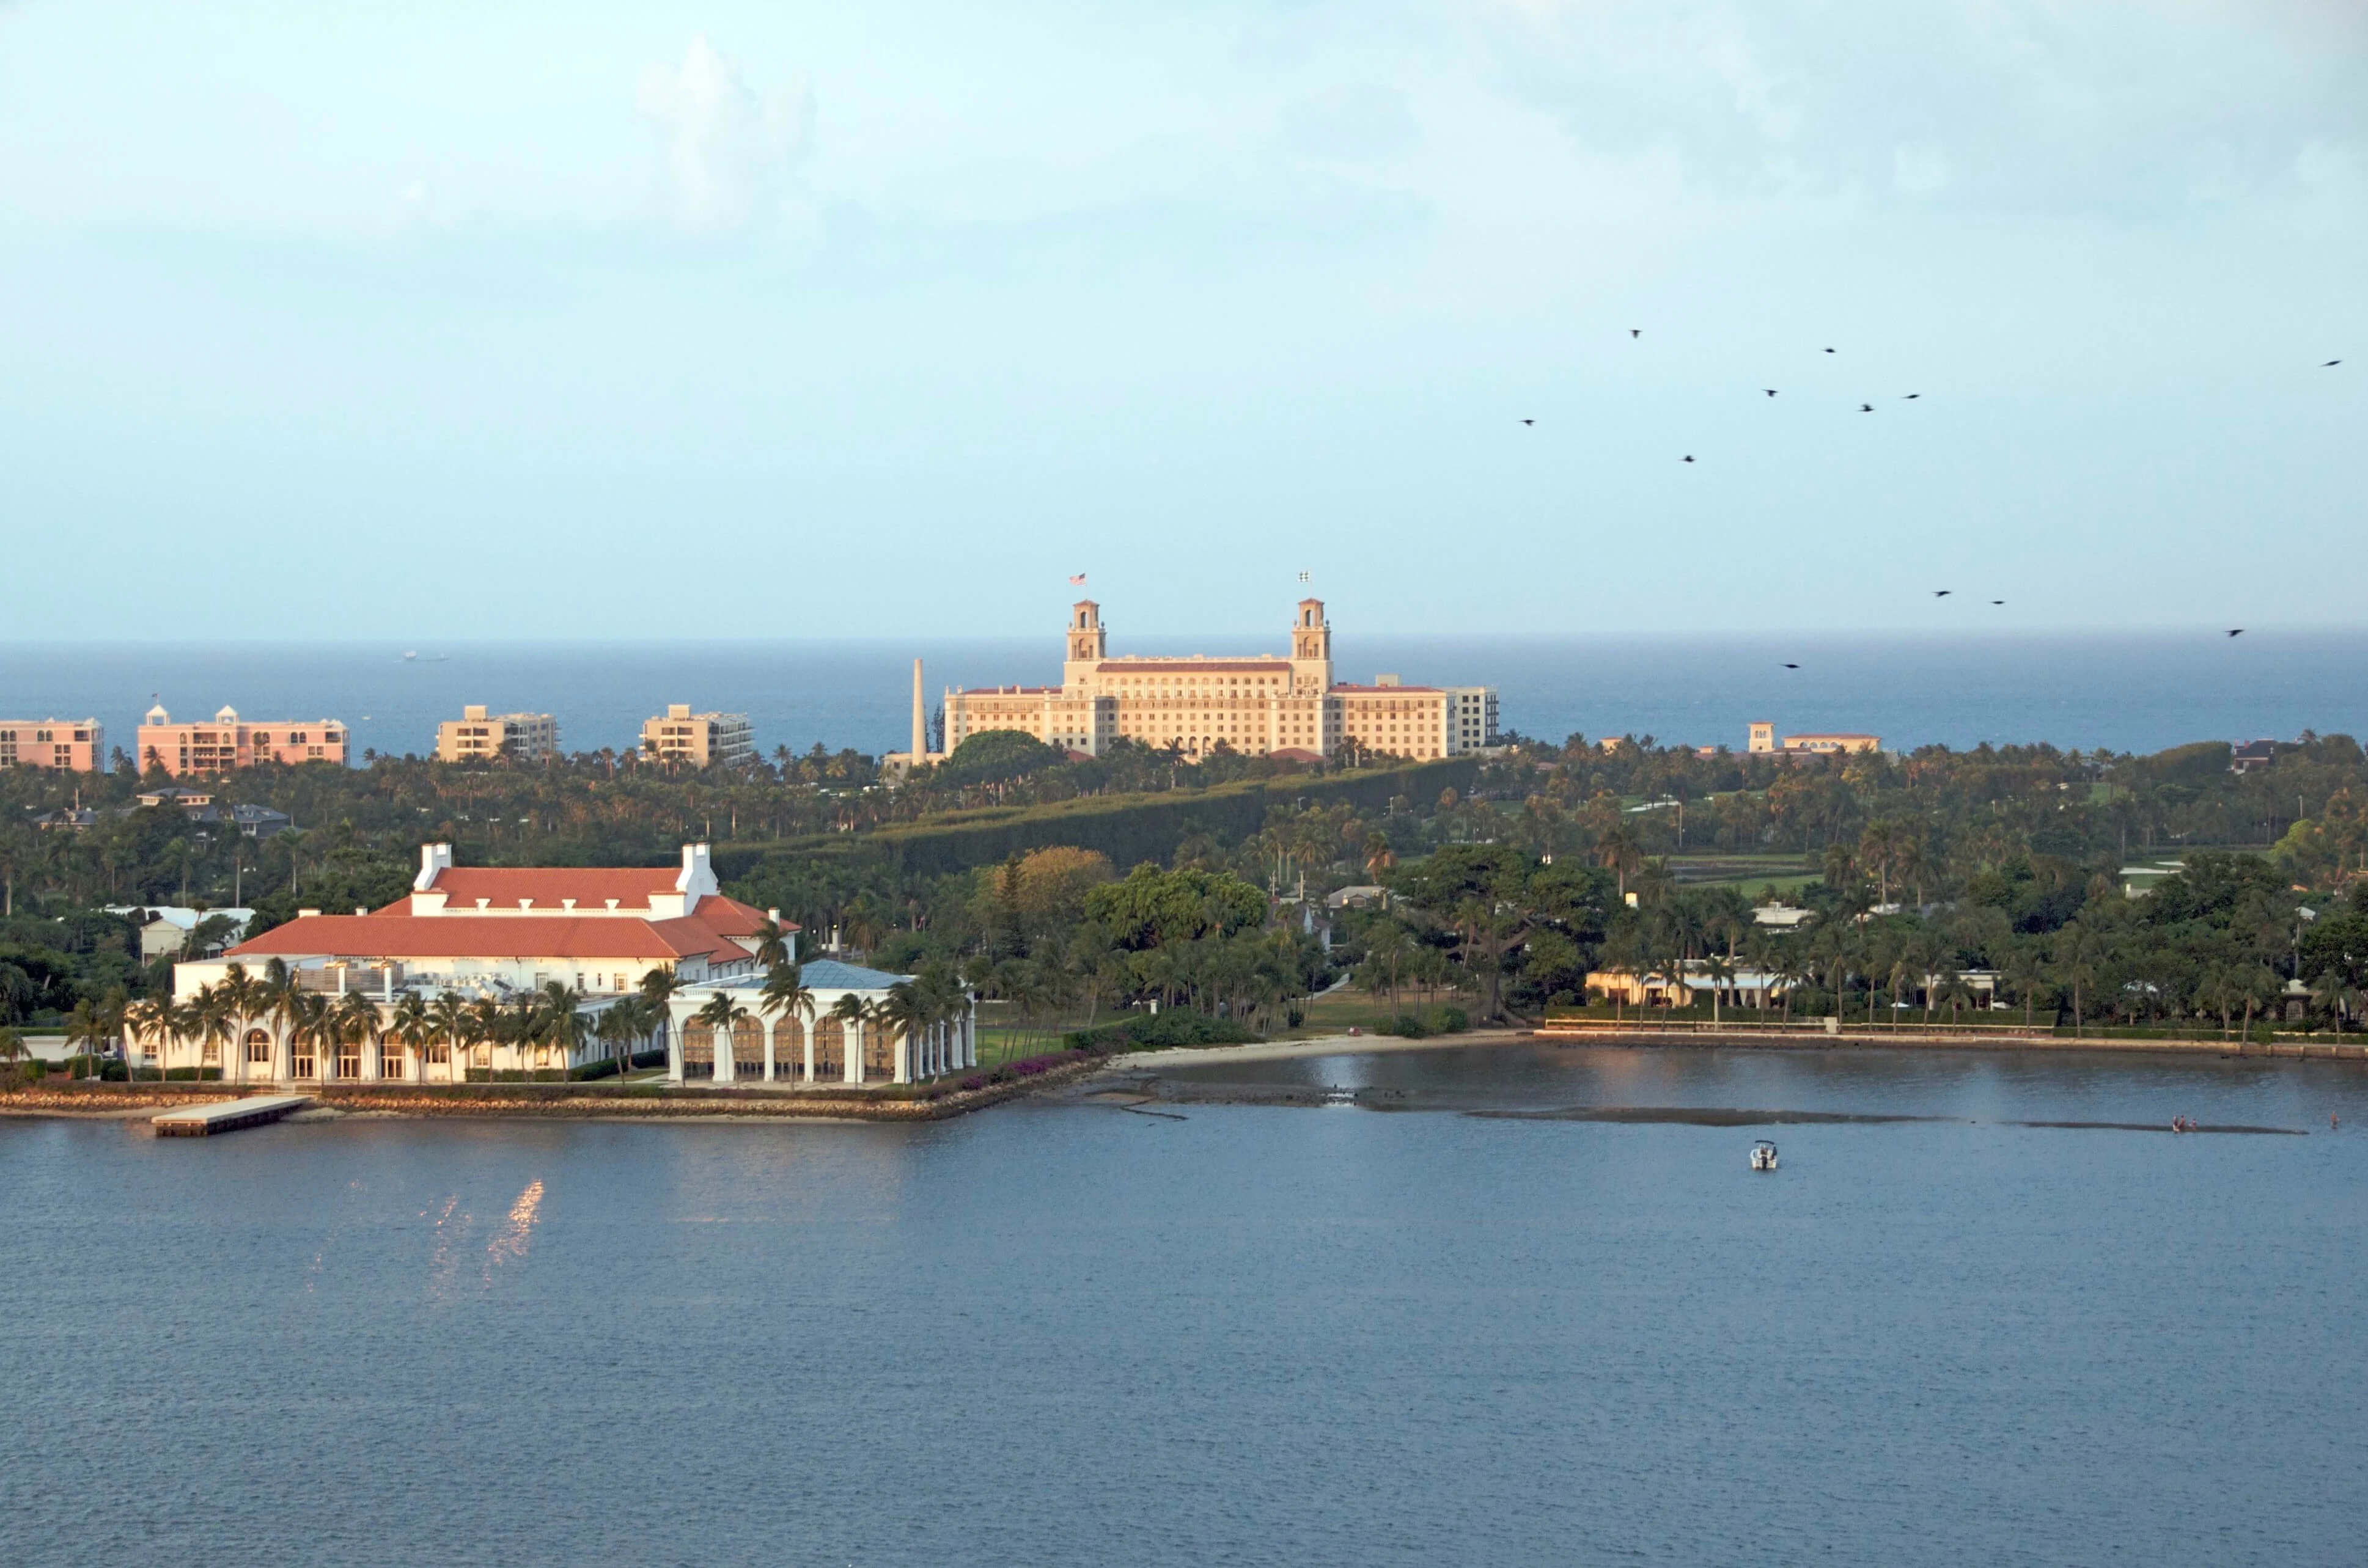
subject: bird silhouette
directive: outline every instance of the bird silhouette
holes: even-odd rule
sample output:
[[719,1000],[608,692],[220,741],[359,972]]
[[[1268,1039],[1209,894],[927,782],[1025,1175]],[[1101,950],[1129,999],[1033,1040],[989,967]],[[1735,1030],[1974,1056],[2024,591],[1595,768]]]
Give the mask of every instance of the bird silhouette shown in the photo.
[[1907,401],[1916,400],[1920,398],[1920,393],[1914,393],[1912,394],[1904,394],[1902,400]]
[[1936,598],[1949,597],[1952,592],[1952,590],[1934,590],[1933,595]]
[[1858,412],[1866,413],[1871,413],[1874,411],[1870,403],[1861,403]]
[[1536,422],[1534,418],[1522,418],[1518,421],[1526,426],[1533,426]]
[[1695,458],[1692,455],[1689,454],[1684,456],[1682,460],[1686,463],[1691,464],[1696,461]]
[[1837,352],[1832,347],[1827,347],[1823,351],[1828,354],[1833,354]]
[[1789,669],[1797,669],[1801,666],[1796,663],[1788,663],[1784,664],[1782,667]]
[[1763,389],[1765,395],[1771,398],[1778,395],[1778,389]]
[[1631,330],[1632,340],[1641,337],[1641,329],[1632,329]]
[[2339,358],[2325,362],[2322,368],[2330,368],[2340,365],[2343,362]]
[[1989,602],[1994,606],[2001,606],[2005,605],[2006,601],[2000,600],[1993,600]]
[[2226,631],[2226,636],[2232,639],[2241,635],[2243,629],[2231,629]]

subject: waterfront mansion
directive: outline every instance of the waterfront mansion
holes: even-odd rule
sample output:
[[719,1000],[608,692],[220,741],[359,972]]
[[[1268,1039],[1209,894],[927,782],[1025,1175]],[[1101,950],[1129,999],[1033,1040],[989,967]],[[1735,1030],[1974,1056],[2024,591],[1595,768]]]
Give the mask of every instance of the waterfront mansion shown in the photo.
[[1098,604],[1087,599],[1072,607],[1061,686],[950,689],[944,697],[945,743],[949,752],[973,734],[1013,729],[1080,755],[1099,756],[1121,738],[1202,758],[1222,745],[1242,754],[1315,760],[1346,749],[1427,760],[1472,751],[1496,744],[1498,697],[1493,687],[1406,685],[1395,675],[1380,675],[1372,685],[1336,684],[1327,621],[1320,599],[1299,603],[1287,657],[1110,656]]
[[[215,957],[175,964],[176,1020],[139,1032],[131,1046],[146,1062],[233,1081],[310,1085],[341,1081],[449,1083],[494,1073],[565,1071],[607,1059],[615,1046],[598,1034],[603,1014],[637,1000],[652,970],[675,982],[662,1021],[626,1042],[635,1054],[663,1049],[673,1083],[902,1084],[975,1064],[974,1011],[965,995],[954,1015],[913,1031],[889,1020],[891,994],[909,978],[825,959],[801,966],[805,1005],[769,1016],[762,1004],[768,946],[794,963],[797,926],[722,893],[705,844],[685,845],[679,868],[456,868],[449,845],[425,845],[411,892],[383,908],[336,915],[312,909]],[[479,1020],[550,994],[555,984],[569,997],[578,1027],[524,1040],[497,1027],[464,1026],[441,1001],[458,1000]],[[278,972],[287,980],[276,995],[241,988]],[[203,995],[229,1006],[192,1009]]]

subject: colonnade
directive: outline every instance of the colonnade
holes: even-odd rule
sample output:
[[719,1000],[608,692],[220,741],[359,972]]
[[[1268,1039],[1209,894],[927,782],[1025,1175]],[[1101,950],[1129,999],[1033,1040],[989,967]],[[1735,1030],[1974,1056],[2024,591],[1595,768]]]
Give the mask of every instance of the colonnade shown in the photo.
[[[812,1019],[786,1016],[768,1019],[751,1013],[727,1031],[700,1022],[696,1016],[706,997],[697,994],[672,998],[667,1044],[667,1075],[669,1082],[907,1084],[977,1065],[975,1008],[968,1006],[960,1017],[928,1026],[917,1036],[873,1020],[837,1020],[824,1011]],[[817,1035],[826,1028],[840,1031],[837,1072],[818,1060]],[[876,1046],[894,1048],[883,1072],[871,1062]],[[753,1044],[762,1049],[743,1053],[740,1047]],[[691,1057],[703,1040],[699,1061]]]

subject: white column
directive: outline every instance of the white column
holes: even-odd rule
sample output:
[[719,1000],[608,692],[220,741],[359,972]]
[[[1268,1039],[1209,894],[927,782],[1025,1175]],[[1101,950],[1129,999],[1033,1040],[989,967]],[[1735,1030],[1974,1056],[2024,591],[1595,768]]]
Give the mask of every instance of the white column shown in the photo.
[[669,1082],[679,1085],[685,1081],[682,1037],[682,1021],[688,1010],[669,999],[666,1032],[667,1047],[667,1077]]
[[714,1051],[714,1078],[716,1082],[725,1084],[734,1082],[736,1045],[731,1028],[721,1028],[712,1031],[716,1042]]
[[914,1082],[916,1076],[915,1061],[916,1047],[914,1032],[908,1028],[898,1037],[894,1044],[893,1081],[899,1084],[908,1084]]
[[803,1019],[804,1025],[802,1035],[803,1062],[803,1083],[813,1084],[815,1074],[814,1037],[819,1014]]
[[848,1025],[846,1032],[846,1042],[843,1051],[843,1081],[852,1084],[860,1084],[863,1080],[863,1049],[866,1036],[871,1026],[865,1023]]
[[778,1019],[761,1026],[764,1029],[764,1082],[770,1083],[776,1081],[776,1034]]
[[977,1065],[975,1026],[975,1001],[972,1000],[967,1004],[962,1022],[962,1034],[963,1067],[973,1068]]

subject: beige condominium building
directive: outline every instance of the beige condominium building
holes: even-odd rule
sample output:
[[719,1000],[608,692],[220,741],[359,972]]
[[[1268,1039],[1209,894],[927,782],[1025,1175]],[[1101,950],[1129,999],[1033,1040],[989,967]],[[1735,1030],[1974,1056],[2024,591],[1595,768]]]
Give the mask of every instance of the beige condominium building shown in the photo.
[[[1199,758],[1224,746],[1244,755],[1318,758],[1349,748],[1423,759],[1456,755],[1496,744],[1497,704],[1493,687],[1415,686],[1385,674],[1370,685],[1336,684],[1323,602],[1310,597],[1297,606],[1288,655],[1279,657],[1110,656],[1098,603],[1082,600],[1073,608],[1060,686],[1013,686],[948,691],[944,697],[945,743],[950,749],[984,731],[1016,730],[1081,755],[1099,756],[1121,738]],[[916,683],[916,752],[921,733]]]
[[1838,732],[1787,734],[1778,741],[1772,722],[1756,721],[1749,725],[1748,751],[1752,753],[1800,753],[1827,754],[1881,751],[1881,737],[1871,733]]
[[693,713],[688,704],[672,704],[665,714],[646,720],[641,731],[641,749],[645,759],[701,767],[743,760],[754,755],[753,732],[746,714],[716,712]]
[[461,720],[443,722],[438,728],[436,756],[446,763],[490,759],[507,755],[521,762],[540,762],[557,755],[558,725],[552,714],[519,712],[490,716],[484,705],[468,705]]

